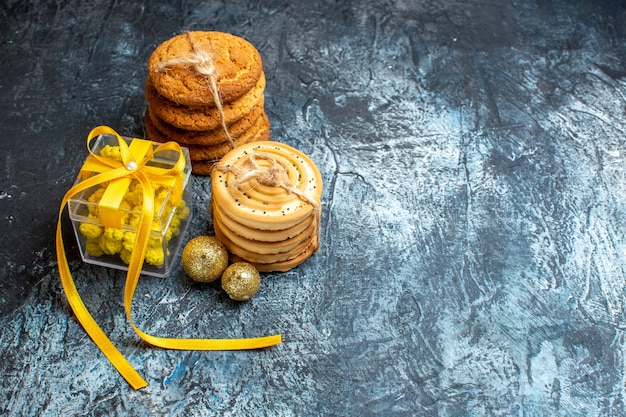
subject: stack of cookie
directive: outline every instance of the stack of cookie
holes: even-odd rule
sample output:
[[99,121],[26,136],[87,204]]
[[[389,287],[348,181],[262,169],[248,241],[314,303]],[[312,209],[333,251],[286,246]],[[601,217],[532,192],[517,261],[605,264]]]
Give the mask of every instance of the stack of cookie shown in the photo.
[[170,39],[157,47],[148,60],[148,77],[146,83],[146,97],[148,104],[145,118],[146,132],[150,139],[157,142],[175,141],[189,149],[193,173],[201,175],[209,175],[216,161],[233,148],[242,144],[260,140],[269,140],[269,121],[264,110],[264,93],[266,80],[262,68],[261,56],[254,46],[242,38],[222,32],[196,32],[183,33]]
[[320,173],[313,161],[303,153],[280,142],[261,141],[242,145],[228,152],[215,167],[211,175],[212,183],[212,214],[215,234],[228,250],[232,260],[250,262],[261,272],[286,271],[303,262],[319,248],[319,227],[321,207],[322,181]]

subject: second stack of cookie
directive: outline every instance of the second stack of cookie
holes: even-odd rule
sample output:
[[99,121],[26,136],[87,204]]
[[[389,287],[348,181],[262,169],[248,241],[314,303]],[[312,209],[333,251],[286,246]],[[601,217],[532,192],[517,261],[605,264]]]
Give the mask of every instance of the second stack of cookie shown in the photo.
[[251,263],[261,272],[288,271],[303,262],[319,248],[319,236],[322,184],[320,172],[313,161],[301,151],[279,142],[260,141],[239,146],[226,154],[212,172],[212,212],[215,234],[228,250],[232,261],[243,261]]
[[260,53],[251,43],[242,38],[222,32],[204,32],[196,31],[182,34],[169,39],[157,47],[148,60],[148,77],[146,83],[146,98],[148,105],[145,117],[146,132],[151,140],[159,142],[175,141],[189,149],[193,173],[201,175],[209,175],[217,161],[233,148],[246,143],[262,140],[269,140],[269,120],[264,109],[265,78]]

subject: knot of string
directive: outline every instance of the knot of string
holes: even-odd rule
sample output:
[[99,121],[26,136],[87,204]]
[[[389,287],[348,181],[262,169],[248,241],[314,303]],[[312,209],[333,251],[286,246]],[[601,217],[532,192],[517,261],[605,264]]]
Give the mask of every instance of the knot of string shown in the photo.
[[207,85],[219,114],[220,124],[230,145],[231,149],[235,147],[234,139],[230,135],[226,124],[223,105],[217,85],[218,72],[214,64],[213,55],[208,51],[196,43],[189,31],[186,34],[192,48],[192,52],[160,62],[155,69],[160,72],[167,71],[168,67],[183,66],[191,67],[196,73],[202,75],[206,79]]

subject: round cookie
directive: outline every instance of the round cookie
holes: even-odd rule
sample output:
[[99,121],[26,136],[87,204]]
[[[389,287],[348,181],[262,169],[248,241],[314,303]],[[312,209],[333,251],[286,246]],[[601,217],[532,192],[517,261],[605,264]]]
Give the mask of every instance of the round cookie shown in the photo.
[[265,263],[251,262],[231,253],[229,257],[232,262],[236,262],[245,261],[251,263],[260,272],[285,272],[291,270],[305,261],[319,249],[318,239],[316,235],[313,240],[307,248],[301,253],[295,257],[289,260],[271,263]]
[[[156,116],[149,106],[147,112],[153,125],[166,137],[175,138],[175,141],[184,145],[213,145],[227,141],[226,133],[221,126],[209,131],[192,131],[180,129],[167,123]],[[240,119],[227,126],[228,132],[232,138],[236,138],[248,131],[264,112],[263,100],[257,105],[247,114]]]
[[294,237],[299,235],[305,230],[309,228],[314,221],[314,216],[310,216],[294,226],[281,230],[269,230],[253,229],[240,224],[229,217],[227,213],[223,213],[218,206],[213,203],[211,206],[213,221],[219,223],[239,236],[246,237],[261,242],[280,242]]
[[[286,271],[300,264],[319,248],[320,203],[322,191],[322,180],[318,169],[310,158],[298,150],[280,142],[256,142],[240,146],[228,152],[213,169],[211,174],[212,192],[212,214],[214,230],[217,238],[226,246],[233,260],[242,260],[251,263],[261,271]],[[285,238],[278,240],[277,235]]]
[[214,228],[219,229],[221,234],[230,242],[235,246],[242,248],[254,253],[266,256],[269,255],[288,253],[295,251],[299,253],[303,251],[296,249],[302,244],[311,240],[312,234],[317,232],[317,222],[315,221],[309,224],[309,226],[298,235],[280,241],[270,242],[255,240],[253,234],[242,236],[229,229],[225,224],[221,222],[220,217],[216,215],[213,218]]
[[155,49],[148,60],[148,72],[158,92],[170,101],[187,106],[214,106],[215,104],[207,74],[213,74],[219,96],[224,104],[240,97],[253,87],[258,81],[262,71],[262,58],[257,49],[245,39],[228,33],[218,32],[191,31],[166,40]]
[[[230,151],[232,146],[230,142],[226,141],[215,145],[184,145],[189,151],[190,158],[193,166],[195,161],[216,161]],[[250,130],[234,140],[235,147],[254,141],[265,141],[269,140],[270,130],[270,121],[264,113]],[[144,119],[145,123],[146,132],[149,138],[154,141],[164,143],[170,141],[176,141],[176,138],[170,138],[166,136],[153,125],[151,118],[146,116]]]
[[[230,142],[226,141],[213,145],[185,145],[189,151],[191,161],[208,160],[213,160],[221,157],[231,150],[232,146]],[[268,118],[264,113],[251,128],[246,132],[233,140],[235,147],[248,143],[256,141],[266,141],[269,139],[270,129],[270,123]]]
[[[220,127],[221,123],[221,116],[219,110],[215,106],[196,107],[181,106],[167,99],[158,93],[149,76],[146,81],[146,88],[145,93],[147,102],[156,116],[162,120],[180,129],[196,131],[208,131]],[[266,81],[263,72],[257,83],[248,91],[242,96],[228,103],[224,103],[223,108],[224,122],[228,125],[240,119],[251,111],[256,106],[264,100],[264,92]]]
[[[311,159],[302,152],[283,143],[267,141],[251,143],[237,147],[226,154],[212,172],[212,189],[214,202],[235,221],[252,229],[273,230],[286,229],[300,223],[314,212],[319,212],[322,189],[322,179],[319,171]],[[281,181],[290,188],[268,182],[266,178],[268,174],[276,177],[283,176]],[[252,170],[258,172],[253,177],[244,174]]]
[[226,237],[218,226],[214,225],[215,236],[226,248],[229,254],[236,256],[244,261],[256,264],[274,264],[282,262],[286,262],[298,257],[303,253],[310,249],[313,253],[317,248],[318,239],[316,234],[313,234],[310,239],[306,239],[301,242],[293,249],[287,252],[271,254],[260,254],[239,246],[235,244]]

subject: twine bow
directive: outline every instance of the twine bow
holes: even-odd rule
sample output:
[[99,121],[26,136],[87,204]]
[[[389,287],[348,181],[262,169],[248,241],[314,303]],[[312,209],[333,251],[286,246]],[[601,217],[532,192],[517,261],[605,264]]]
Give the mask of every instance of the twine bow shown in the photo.
[[[126,314],[134,331],[145,341],[155,346],[169,349],[190,350],[236,350],[262,348],[281,343],[281,334],[256,338],[236,339],[183,339],[155,337],[141,331],[134,324],[132,318],[132,302],[148,246],[148,240],[154,212],[154,196],[151,181],[162,182],[169,182],[183,171],[186,162],[179,145],[173,142],[163,144],[153,150],[151,142],[140,140],[137,145],[128,146],[122,137],[109,127],[101,126],[91,131],[87,139],[87,146],[91,154],[80,173],[84,177],[68,191],[63,198],[59,213],[56,234],[56,249],[60,279],[69,303],[78,320],[87,333],[119,372],[135,390],[147,386],[147,382],[142,378],[101,329],[88,311],[83,303],[72,278],[63,243],[61,227],[61,217],[64,209],[70,199],[79,193],[101,184],[107,183],[115,190],[110,192],[109,201],[103,205],[105,214],[103,220],[117,225],[117,219],[115,215],[115,200],[119,198],[120,190],[125,190],[124,185],[127,181],[137,180],[143,191],[143,204],[134,247],[131,254],[124,291],[124,302]],[[119,141],[121,161],[104,158],[93,153],[89,145],[92,139],[103,134],[114,135]],[[167,150],[178,151],[179,159],[171,169],[156,168],[147,165],[156,153]],[[88,176],[84,174],[89,170],[97,174]]]

